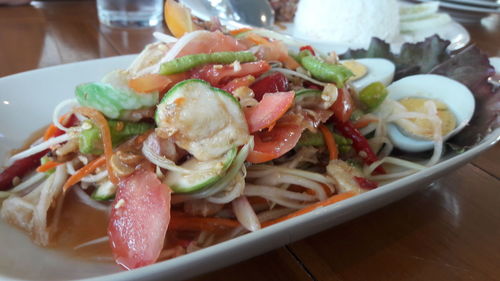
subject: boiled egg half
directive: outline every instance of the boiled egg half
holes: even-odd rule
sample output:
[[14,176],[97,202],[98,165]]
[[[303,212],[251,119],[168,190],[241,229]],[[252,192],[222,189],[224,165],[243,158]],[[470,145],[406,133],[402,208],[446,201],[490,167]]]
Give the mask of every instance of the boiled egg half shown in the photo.
[[[388,99],[399,102],[409,112],[428,113],[425,107],[426,102],[433,102],[437,111],[437,115],[441,121],[443,141],[453,136],[465,127],[469,122],[473,115],[475,107],[475,100],[473,95],[466,86],[454,80],[443,76],[431,74],[420,74],[406,77],[395,82],[387,87],[388,93]],[[426,119],[413,118],[403,122],[399,122],[396,120],[388,126],[388,135],[393,144],[400,149],[410,152],[419,152],[432,149],[434,145],[432,138],[433,125]],[[420,128],[416,131],[414,128]],[[408,125],[408,121],[412,123]]]
[[354,90],[358,93],[367,86],[374,82],[381,82],[386,86],[390,84],[393,80],[395,72],[395,65],[390,61],[386,59],[380,58],[363,58],[365,59],[347,60],[341,60],[340,63],[342,64],[353,72],[354,76],[350,79],[351,83],[350,83]]

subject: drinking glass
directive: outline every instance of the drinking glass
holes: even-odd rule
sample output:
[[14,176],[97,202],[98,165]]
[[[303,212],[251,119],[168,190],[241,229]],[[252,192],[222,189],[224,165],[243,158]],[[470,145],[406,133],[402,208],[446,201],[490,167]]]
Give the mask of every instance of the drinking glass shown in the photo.
[[163,0],[97,0],[97,5],[98,15],[100,22],[108,26],[113,27],[151,27],[157,25],[162,19]]

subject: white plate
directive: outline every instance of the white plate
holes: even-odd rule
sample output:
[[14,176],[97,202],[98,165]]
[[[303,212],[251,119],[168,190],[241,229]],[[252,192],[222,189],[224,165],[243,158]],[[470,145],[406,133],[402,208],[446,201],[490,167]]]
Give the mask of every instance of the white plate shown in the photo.
[[[412,33],[401,34],[391,42],[391,51],[398,53],[403,43],[423,41],[426,38],[435,34],[439,35],[442,38],[450,41],[451,42],[448,48],[451,51],[459,49],[465,46],[470,40],[470,36],[467,30],[457,22],[453,21],[448,24],[431,29],[421,31]],[[344,53],[350,46],[339,44],[332,44],[331,42],[317,41],[305,38],[299,38],[297,38],[312,45],[325,52],[335,51],[339,54]],[[277,31],[293,36],[295,25],[294,23],[286,23],[281,25],[286,29],[276,26],[275,29]],[[366,48],[369,46],[354,46],[354,48]]]
[[[358,196],[267,228],[187,255],[129,272],[123,271],[113,264],[101,264],[74,259],[56,251],[40,248],[31,243],[26,234],[0,221],[0,235],[3,246],[0,257],[0,280],[72,280],[82,278],[90,278],[95,281],[116,280],[173,280],[184,279],[235,263],[305,237],[361,215],[399,199],[416,190],[425,188],[426,184],[466,163],[483,151],[489,148],[500,139],[500,128],[491,133],[478,145],[466,152],[443,162],[431,168]],[[17,74],[0,79],[0,159],[4,158],[7,150],[17,147],[35,130],[47,125],[51,120],[50,116],[55,105],[61,100],[72,97],[75,85],[83,82],[99,80],[108,71],[128,66],[134,56],[122,56],[63,65]]]

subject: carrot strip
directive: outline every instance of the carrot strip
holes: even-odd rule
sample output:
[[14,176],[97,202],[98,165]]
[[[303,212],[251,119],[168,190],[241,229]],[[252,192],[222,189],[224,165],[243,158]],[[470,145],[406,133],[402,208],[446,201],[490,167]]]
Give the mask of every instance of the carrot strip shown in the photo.
[[108,177],[113,184],[117,185],[119,181],[118,177],[114,174],[113,169],[111,165],[111,159],[113,154],[112,145],[111,135],[107,120],[105,118],[100,112],[95,109],[87,107],[78,107],[74,109],[75,113],[81,114],[91,119],[100,129],[101,135],[103,142],[104,154],[106,161],[106,165],[108,173]]
[[81,181],[82,178],[91,173],[97,168],[105,164],[106,160],[106,158],[102,156],[92,161],[83,167],[81,168],[67,180],[63,187],[64,192],[72,186],[80,181]]
[[207,231],[214,231],[219,230],[222,228],[235,228],[240,226],[240,223],[236,220],[220,218],[212,217],[198,217],[190,216],[181,213],[177,214],[179,212],[172,212],[171,219],[169,225],[169,229],[174,230],[193,230],[198,231],[202,230]]
[[266,227],[298,216],[308,213],[317,209],[323,207],[339,202],[354,196],[358,194],[357,193],[352,191],[348,191],[348,192],[343,193],[332,196],[325,200],[308,206],[302,209],[280,218],[262,223],[262,227]]
[[49,161],[45,163],[44,164],[39,166],[36,170],[38,172],[43,173],[41,172],[46,172],[64,163],[52,161]]
[[338,158],[338,151],[336,143],[332,133],[330,131],[327,127],[322,124],[321,123],[318,127],[323,135],[323,137],[329,152],[329,160],[333,160]]
[[379,121],[375,119],[361,119],[353,123],[353,125],[356,129],[360,129],[365,127],[372,123],[376,123]]
[[231,30],[228,32],[233,36],[235,36],[242,33],[252,30],[251,28],[241,28],[237,29]]
[[44,134],[43,139],[45,141],[53,137],[58,129],[55,125],[51,123],[47,129],[46,130]]

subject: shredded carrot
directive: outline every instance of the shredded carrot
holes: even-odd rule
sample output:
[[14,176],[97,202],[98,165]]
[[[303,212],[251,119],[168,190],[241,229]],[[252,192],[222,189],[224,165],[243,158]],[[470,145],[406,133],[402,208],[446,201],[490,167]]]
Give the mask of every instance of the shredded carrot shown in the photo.
[[193,230],[200,231],[198,230],[213,231],[220,230],[226,228],[235,228],[241,225],[237,220],[230,219],[211,217],[200,217],[190,216],[186,214],[177,212],[172,212],[170,221],[169,225],[169,229],[174,230]]
[[51,123],[47,129],[46,130],[43,137],[44,141],[45,141],[53,137],[55,134],[58,128],[55,125]]
[[233,36],[235,36],[242,33],[252,30],[251,28],[238,28],[240,29],[230,30],[229,33]]
[[352,191],[348,191],[348,192],[343,193],[332,196],[325,200],[308,206],[302,209],[280,218],[262,223],[262,227],[266,227],[298,216],[308,213],[317,209],[323,207],[339,202],[354,196],[358,194],[357,193]]
[[265,44],[269,42],[267,39],[254,33],[250,33],[246,38],[247,39],[254,43],[258,45],[263,44]]
[[330,131],[327,127],[322,124],[321,123],[318,127],[322,133],[325,142],[329,152],[329,160],[333,160],[338,158],[338,151],[336,143],[332,133]]
[[100,157],[92,161],[83,167],[81,168],[67,180],[63,187],[64,192],[72,186],[80,181],[81,181],[82,178],[91,173],[97,168],[105,164],[107,159],[103,156]]
[[50,170],[64,163],[52,161],[49,161],[45,163],[37,168],[36,171],[40,173],[49,171]]
[[379,121],[375,119],[361,119],[353,123],[353,126],[357,129],[363,128],[367,126],[372,123],[376,123]]
[[78,107],[74,109],[75,113],[81,114],[89,118],[99,127],[101,135],[103,142],[104,154],[106,161],[106,165],[108,173],[108,177],[113,184],[117,185],[119,181],[118,177],[114,174],[113,169],[111,165],[111,158],[113,154],[112,145],[111,135],[107,120],[105,118],[100,112],[95,109],[87,107]]
[[[45,141],[55,136],[56,132],[59,130],[52,122],[46,130],[43,137],[44,141]],[[66,119],[67,115],[66,113],[65,115],[63,115],[59,118],[59,122],[62,123]]]

